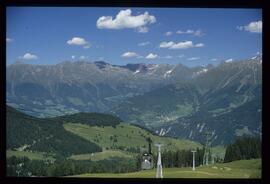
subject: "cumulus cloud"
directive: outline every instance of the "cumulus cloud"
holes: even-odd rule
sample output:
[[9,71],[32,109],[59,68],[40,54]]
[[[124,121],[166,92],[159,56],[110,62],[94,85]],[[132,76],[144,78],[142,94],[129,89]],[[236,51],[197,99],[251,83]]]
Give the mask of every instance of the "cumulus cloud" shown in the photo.
[[203,47],[204,45],[203,43],[199,43],[194,45],[192,41],[185,41],[176,43],[172,41],[168,42],[161,42],[159,46],[161,48],[177,49],[185,49],[197,47]]
[[155,59],[159,56],[156,54],[151,53],[147,55],[146,58],[147,59]]
[[187,59],[187,60],[191,61],[198,60],[201,58],[199,57],[192,57]]
[[233,61],[233,59],[231,58],[224,61],[227,63],[229,63]]
[[177,32],[176,30],[176,34],[190,34],[196,36],[203,36],[204,34],[200,29],[196,30],[193,30],[189,29],[185,31],[178,30]]
[[139,46],[145,46],[150,44],[150,42],[148,41],[146,42],[142,42],[137,45]]
[[20,59],[29,60],[35,60],[39,58],[35,55],[30,53],[25,53],[24,55],[19,57]]
[[121,10],[114,18],[111,16],[103,16],[99,17],[96,23],[97,28],[100,29],[115,29],[115,30],[119,29],[132,28],[136,28],[138,32],[143,33],[149,32],[148,31],[148,27],[147,29],[146,25],[151,24],[156,22],[156,20],[155,16],[151,15],[147,12],[143,13],[145,14],[140,14],[136,16],[134,16],[132,15],[132,11],[129,9],[125,9],[127,10]]
[[173,34],[171,31],[169,31],[164,34],[167,36],[169,36]]
[[77,57],[74,55],[72,55],[71,58],[74,59]]
[[254,21],[256,22],[250,22],[248,25],[244,26],[238,26],[237,29],[242,30],[248,31],[252,33],[262,33],[262,21],[256,21],[258,22]]
[[171,41],[169,42],[161,42],[159,47],[162,48],[171,48],[175,43]]
[[128,58],[140,56],[136,53],[134,52],[126,52],[121,55],[121,56],[125,58]]
[[73,37],[72,39],[67,41],[67,44],[72,45],[82,45],[80,46],[85,45],[89,44],[88,43],[84,38],[77,37]]
[[15,39],[7,38],[6,37],[6,42],[13,42],[14,40]]

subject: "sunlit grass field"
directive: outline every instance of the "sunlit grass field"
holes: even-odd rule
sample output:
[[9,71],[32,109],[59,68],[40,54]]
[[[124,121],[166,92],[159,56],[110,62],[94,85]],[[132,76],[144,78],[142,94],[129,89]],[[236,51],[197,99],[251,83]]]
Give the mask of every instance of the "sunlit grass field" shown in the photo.
[[97,161],[106,159],[114,157],[127,158],[131,158],[134,156],[130,153],[118,150],[106,150],[101,152],[89,154],[72,155],[70,158],[76,160],[88,160]]
[[11,156],[20,157],[26,157],[32,160],[55,160],[52,155],[45,155],[47,154],[42,152],[38,152],[22,151],[17,151],[7,150],[6,154],[8,158],[9,157],[13,157]]
[[[252,160],[245,160],[235,161],[228,163],[216,164],[207,166],[203,166],[197,167],[193,172],[191,167],[183,168],[163,168],[163,174],[164,178],[261,178],[261,159],[254,159]],[[89,177],[112,178],[155,178],[156,170],[152,169],[153,170],[145,170],[137,172],[116,174],[112,173],[96,173],[76,175],[70,177]]]

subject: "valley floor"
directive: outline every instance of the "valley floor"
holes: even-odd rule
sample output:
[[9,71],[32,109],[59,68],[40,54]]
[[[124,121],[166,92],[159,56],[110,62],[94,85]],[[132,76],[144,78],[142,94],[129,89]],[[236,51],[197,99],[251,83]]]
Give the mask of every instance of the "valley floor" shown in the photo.
[[[261,159],[254,159],[252,160],[243,160],[235,161],[228,163],[217,164],[206,166],[198,166],[194,172],[191,167],[181,168],[163,168],[163,174],[164,178],[261,178]],[[145,170],[137,172],[127,173],[93,173],[85,174],[70,176],[71,177],[86,177],[109,178],[155,178],[156,170],[152,169],[153,170]]]

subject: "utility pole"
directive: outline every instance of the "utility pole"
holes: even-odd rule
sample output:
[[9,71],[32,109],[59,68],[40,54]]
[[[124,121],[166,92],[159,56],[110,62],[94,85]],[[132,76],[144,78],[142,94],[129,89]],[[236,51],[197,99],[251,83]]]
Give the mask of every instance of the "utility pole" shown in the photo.
[[195,171],[195,155],[196,151],[195,150],[190,152],[194,153],[193,154],[193,166],[192,170]]
[[158,147],[158,158],[157,165],[156,178],[163,178],[162,166],[161,159],[161,146],[163,145],[159,144],[156,144],[154,145]]
[[212,154],[212,164],[215,164],[216,155]]
[[151,145],[152,141],[150,137],[149,136],[146,140],[148,141],[148,147],[149,145],[148,149],[148,153],[151,154],[152,154],[151,149]]

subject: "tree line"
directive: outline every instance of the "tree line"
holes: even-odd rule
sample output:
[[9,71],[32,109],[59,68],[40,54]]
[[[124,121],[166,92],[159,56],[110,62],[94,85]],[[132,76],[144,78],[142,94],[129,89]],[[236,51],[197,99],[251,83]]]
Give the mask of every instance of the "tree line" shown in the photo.
[[254,137],[244,136],[239,138],[233,143],[228,145],[226,149],[225,157],[224,158],[224,162],[230,162],[235,160],[250,159],[261,158],[261,138],[259,137]]
[[25,177],[30,176],[66,176],[82,174],[87,173],[121,173],[138,171],[138,167],[137,167],[135,159],[131,159],[114,157],[109,159],[97,161],[85,160],[75,160],[69,159],[63,158],[65,159],[59,159],[55,161],[45,160],[31,160],[26,157],[17,157],[13,156],[7,159],[7,176],[21,176]]
[[112,126],[114,127],[123,121],[118,117],[114,115],[109,114],[97,113],[92,113],[80,112],[75,114],[70,115],[66,115],[53,118],[48,118],[49,120],[53,120],[57,122],[68,122],[85,124],[91,126]]
[[[165,168],[179,167],[177,168],[185,167],[191,167],[193,163],[193,156],[191,150],[180,150],[174,151],[168,150],[164,150],[161,154],[162,162],[162,166]],[[205,149],[203,148],[199,149],[199,148],[196,149],[195,158],[195,164],[196,166],[203,165],[203,161],[204,153]],[[217,157],[211,157],[211,154],[209,157],[209,163],[212,163],[213,160],[215,163],[219,163],[223,162],[223,158]],[[154,153],[153,158],[153,162],[155,168],[157,164],[157,159],[158,155]],[[140,167],[141,161],[142,163],[142,158],[139,156],[137,156],[137,167]]]

